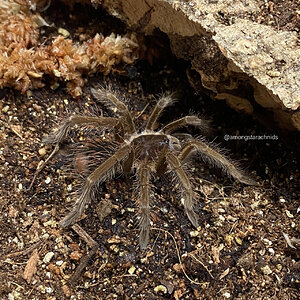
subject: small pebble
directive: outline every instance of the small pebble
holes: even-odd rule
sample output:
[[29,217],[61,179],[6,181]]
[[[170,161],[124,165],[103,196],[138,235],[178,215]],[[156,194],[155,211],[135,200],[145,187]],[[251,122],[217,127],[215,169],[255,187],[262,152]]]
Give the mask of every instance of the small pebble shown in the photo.
[[56,265],[61,266],[64,262],[61,260],[60,260],[56,262]]
[[44,226],[49,226],[53,228],[57,227],[57,222],[56,221],[51,219],[51,220],[48,221],[43,223]]
[[287,201],[282,197],[280,197],[279,200],[280,203],[285,203]]
[[48,252],[44,257],[43,262],[45,263],[49,263],[53,257],[54,256],[54,252]]
[[267,251],[265,249],[261,249],[259,252],[259,253],[262,257],[265,253]]
[[265,238],[263,240],[265,244],[267,244],[271,246],[272,245],[272,241],[269,240]]
[[128,271],[128,273],[132,275],[135,271],[136,269],[136,267],[135,266],[131,266]]
[[54,68],[53,73],[56,77],[61,77],[61,72],[59,70],[55,69]]
[[3,113],[7,113],[9,109],[9,106],[7,105],[3,107],[2,110]]
[[190,234],[191,237],[195,237],[199,235],[199,232],[197,231],[191,231]]
[[163,285],[159,285],[154,288],[155,293],[157,293],[161,292],[165,294],[167,293],[167,288]]
[[236,243],[240,245],[244,244],[243,243],[242,239],[236,236],[235,239]]
[[40,148],[38,151],[38,153],[41,155],[39,156],[44,156],[46,153],[46,149],[44,148]]
[[268,75],[271,77],[279,77],[280,76],[280,72],[279,71],[271,70],[267,72],[267,76]]
[[225,217],[221,215],[219,215],[219,219],[222,223],[223,222],[225,221]]
[[287,210],[285,211],[287,216],[290,218],[294,218],[294,215],[292,214],[291,213],[289,210]]
[[52,293],[53,291],[54,290],[50,287],[46,287],[46,289],[45,289],[47,293]]
[[49,177],[47,177],[45,181],[46,184],[49,184],[51,182],[51,178]]
[[268,265],[265,266],[261,268],[262,272],[266,275],[268,275],[272,274],[272,271]]
[[42,293],[45,294],[46,292],[46,287],[42,285],[40,285],[36,288]]
[[62,35],[66,38],[71,34],[65,29],[60,27],[59,29],[58,27],[58,33]]
[[268,251],[272,254],[276,253],[275,252],[273,248],[269,248]]
[[9,293],[8,296],[8,300],[14,300],[15,299],[13,294],[11,293]]

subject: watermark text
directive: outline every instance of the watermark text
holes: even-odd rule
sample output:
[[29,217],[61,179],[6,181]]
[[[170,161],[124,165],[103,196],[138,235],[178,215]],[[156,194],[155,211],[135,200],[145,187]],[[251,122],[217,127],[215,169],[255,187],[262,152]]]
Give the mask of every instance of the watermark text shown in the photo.
[[278,140],[278,136],[274,134],[272,135],[226,135],[228,134],[224,135],[224,139],[225,141],[234,140],[242,140],[246,141],[253,140]]

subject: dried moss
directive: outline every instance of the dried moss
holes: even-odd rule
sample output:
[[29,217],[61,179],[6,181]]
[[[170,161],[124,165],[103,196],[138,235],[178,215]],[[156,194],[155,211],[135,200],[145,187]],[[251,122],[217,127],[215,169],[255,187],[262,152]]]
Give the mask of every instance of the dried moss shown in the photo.
[[77,43],[60,35],[55,38],[50,45],[43,45],[39,44],[39,26],[47,24],[39,14],[30,12],[29,5],[20,6],[17,2],[12,1],[1,1],[0,6],[0,88],[9,87],[19,90],[23,93],[30,89],[34,89],[39,88],[45,85],[44,76],[46,74],[58,80],[67,82],[67,89],[72,96],[76,97],[81,95],[84,82],[82,75],[85,74],[89,75],[98,72],[102,72],[106,75],[111,71],[113,67],[121,63],[128,64],[132,64],[138,57],[138,46],[136,38],[134,34],[130,34],[123,36],[112,34],[106,37],[99,33],[92,38],[82,43]]

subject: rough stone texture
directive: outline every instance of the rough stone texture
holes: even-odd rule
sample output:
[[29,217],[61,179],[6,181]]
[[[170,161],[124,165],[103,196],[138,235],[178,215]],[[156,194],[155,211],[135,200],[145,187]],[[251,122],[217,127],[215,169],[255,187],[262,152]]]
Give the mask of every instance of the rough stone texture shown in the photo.
[[[250,20],[248,16],[259,12],[260,6],[265,2],[261,0],[200,0],[194,1],[148,0],[112,0],[94,1],[99,2],[112,14],[120,18],[129,25],[138,28],[142,28],[146,34],[151,34],[154,29],[158,28],[169,36],[172,51],[176,56],[191,61],[192,69],[201,76],[190,76],[191,82],[194,87],[198,85],[195,81],[200,80],[205,88],[210,90],[216,99],[225,99],[230,106],[249,114],[256,114],[255,101],[262,107],[274,113],[274,118],[283,128],[300,130],[300,50],[298,37],[296,32],[278,30],[274,27],[259,24]],[[226,15],[226,22],[220,16]]]

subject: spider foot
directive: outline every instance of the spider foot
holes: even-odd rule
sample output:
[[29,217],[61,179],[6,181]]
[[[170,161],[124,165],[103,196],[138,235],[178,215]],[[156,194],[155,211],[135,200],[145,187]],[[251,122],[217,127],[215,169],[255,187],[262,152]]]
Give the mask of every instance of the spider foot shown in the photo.
[[185,211],[190,221],[193,225],[193,226],[197,228],[199,226],[198,219],[198,215],[192,210],[188,210],[186,209]]

